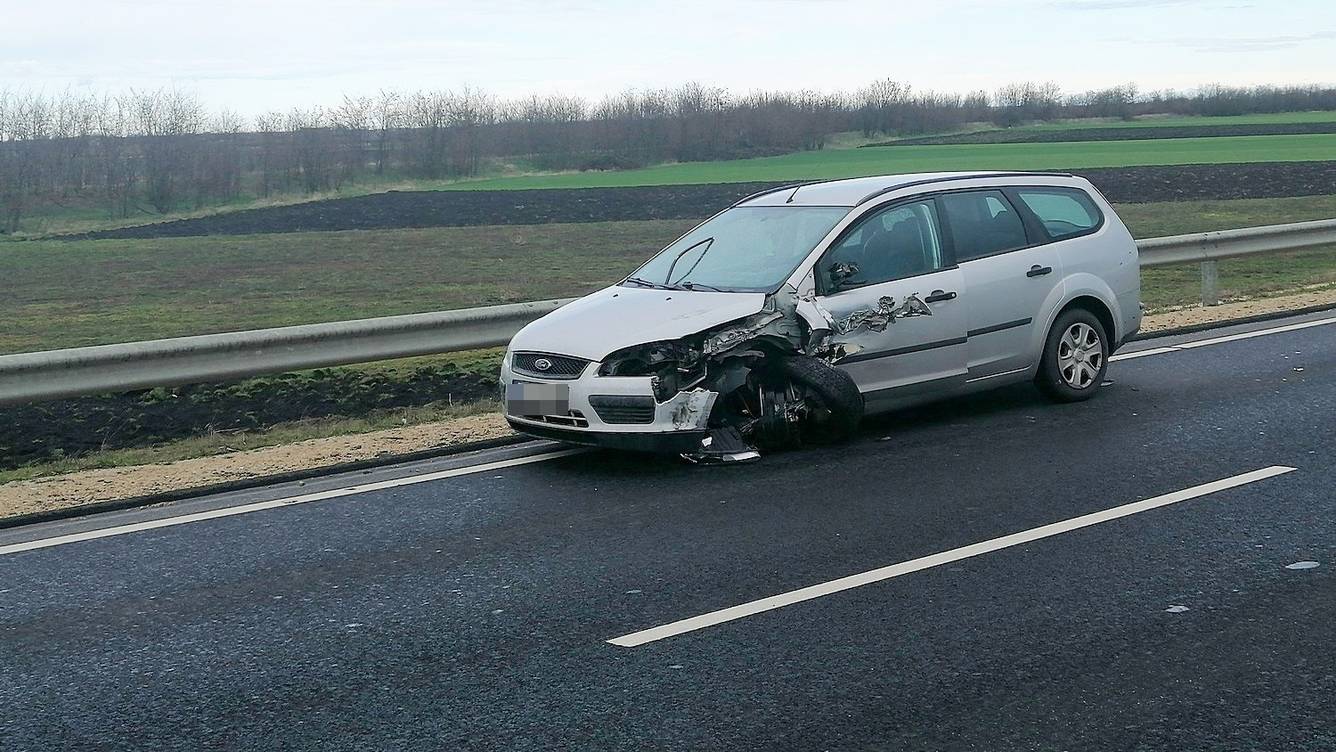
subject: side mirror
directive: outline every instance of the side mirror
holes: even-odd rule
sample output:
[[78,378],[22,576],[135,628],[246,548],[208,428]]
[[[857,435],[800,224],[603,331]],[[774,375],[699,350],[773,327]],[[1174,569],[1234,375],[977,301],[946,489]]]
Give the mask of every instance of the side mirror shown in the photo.
[[831,265],[828,269],[828,276],[832,290],[841,288],[844,282],[852,278],[858,274],[860,270],[857,264],[852,262],[838,262]]

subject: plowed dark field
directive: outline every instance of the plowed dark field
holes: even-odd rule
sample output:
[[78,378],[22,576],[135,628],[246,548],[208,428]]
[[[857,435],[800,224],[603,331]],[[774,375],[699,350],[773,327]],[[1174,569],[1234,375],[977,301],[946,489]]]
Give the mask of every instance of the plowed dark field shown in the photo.
[[[69,238],[144,238],[490,225],[521,225],[661,219],[690,219],[706,217],[742,197],[783,183],[724,183],[720,184],[568,189],[393,192],[229,213],[214,216],[101,231]],[[1090,179],[1114,203],[1136,203],[1186,200],[1260,198],[1336,194],[1336,161],[1158,166],[1084,169],[1076,172]]]

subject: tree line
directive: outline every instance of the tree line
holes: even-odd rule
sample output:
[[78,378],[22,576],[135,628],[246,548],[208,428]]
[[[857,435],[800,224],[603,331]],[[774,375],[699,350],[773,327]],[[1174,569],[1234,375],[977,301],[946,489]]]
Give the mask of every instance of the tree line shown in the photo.
[[250,121],[228,111],[210,112],[195,94],[171,89],[110,95],[0,91],[0,233],[18,231],[25,217],[66,209],[103,211],[112,217],[206,207],[249,197],[334,191],[350,181],[413,179],[437,180],[473,177],[491,164],[538,170],[621,169],[668,161],[720,160],[822,148],[830,134],[854,131],[869,137],[935,133],[981,122],[1002,126],[1072,117],[1128,118],[1151,113],[1214,115],[1336,109],[1336,89],[1311,86],[1207,87],[1188,93],[1169,91],[1139,92],[1133,84],[1080,93],[1064,93],[1056,84],[1027,82],[963,94],[918,91],[903,83],[885,78],[853,92],[763,91],[740,94],[694,82],[670,89],[624,91],[595,102],[559,93],[504,100],[471,86],[449,91],[381,92],[374,96],[346,97],[339,105],[266,113]]

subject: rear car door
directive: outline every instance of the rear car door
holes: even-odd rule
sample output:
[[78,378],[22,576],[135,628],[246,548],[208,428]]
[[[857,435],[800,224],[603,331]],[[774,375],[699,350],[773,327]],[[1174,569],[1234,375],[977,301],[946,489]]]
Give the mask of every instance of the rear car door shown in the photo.
[[1050,312],[1046,308],[1061,296],[1053,294],[1063,278],[1058,253],[1030,216],[1019,211],[1001,189],[949,192],[938,196],[940,213],[946,226],[969,299],[967,319],[967,368],[970,381],[1026,370],[1038,355],[1030,344],[1035,341],[1036,328],[1044,326]]
[[[905,397],[907,391],[929,390],[965,380],[966,319],[961,294],[963,287],[961,271],[949,263],[934,200],[926,199],[898,203],[872,212],[850,228],[823,256],[816,266],[818,302],[835,317],[840,329],[835,336],[852,352],[837,364],[849,373],[868,399]],[[930,309],[931,315],[886,316],[887,312],[902,307],[910,296],[916,297]]]

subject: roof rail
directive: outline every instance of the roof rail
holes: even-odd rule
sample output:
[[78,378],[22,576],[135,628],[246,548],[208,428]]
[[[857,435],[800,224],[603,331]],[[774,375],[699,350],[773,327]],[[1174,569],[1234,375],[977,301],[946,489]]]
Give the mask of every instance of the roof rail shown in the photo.
[[895,185],[880,189],[868,194],[858,201],[855,206],[859,206],[881,195],[906,188],[948,181],[1008,177],[1076,177],[1070,173],[1052,172],[997,171],[935,178],[909,182]]
[[760,191],[741,198],[729,207],[735,207],[752,200],[763,196],[788,190],[796,190],[802,187],[828,182],[832,182],[829,180],[817,180],[778,186]]

